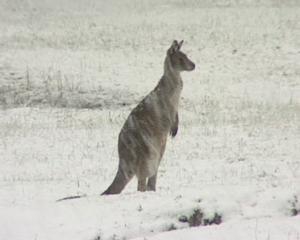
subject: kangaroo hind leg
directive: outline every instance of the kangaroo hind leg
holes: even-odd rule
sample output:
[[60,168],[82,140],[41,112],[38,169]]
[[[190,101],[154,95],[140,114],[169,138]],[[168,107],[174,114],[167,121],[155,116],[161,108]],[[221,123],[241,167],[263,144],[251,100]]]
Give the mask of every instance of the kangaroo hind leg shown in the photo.
[[[150,177],[149,177],[147,185],[147,191],[156,191],[156,184],[157,180],[158,166],[155,173],[155,174]],[[160,163],[164,153],[166,145],[166,141],[162,143],[161,150],[160,154],[159,163]]]
[[146,192],[146,180],[148,180],[144,177],[140,177],[138,180],[138,191],[144,192],[145,190]]
[[156,187],[157,173],[154,174],[156,175],[154,175],[148,179],[147,187],[147,191],[156,191]]

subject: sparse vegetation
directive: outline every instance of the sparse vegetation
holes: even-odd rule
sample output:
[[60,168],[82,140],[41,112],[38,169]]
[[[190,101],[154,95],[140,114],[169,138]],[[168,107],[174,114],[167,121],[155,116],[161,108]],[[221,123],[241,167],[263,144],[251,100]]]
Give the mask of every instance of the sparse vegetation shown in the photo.
[[200,226],[203,225],[203,226],[215,224],[220,224],[222,221],[222,217],[219,213],[215,213],[213,217],[214,218],[209,218],[204,215],[201,209],[195,209],[191,215],[189,216],[181,215],[178,220],[181,222],[185,223],[186,222],[188,223],[190,227]]
[[294,216],[298,215],[299,213],[300,215],[300,204],[298,200],[298,197],[297,196],[293,196],[295,197],[289,202],[290,206],[291,215]]

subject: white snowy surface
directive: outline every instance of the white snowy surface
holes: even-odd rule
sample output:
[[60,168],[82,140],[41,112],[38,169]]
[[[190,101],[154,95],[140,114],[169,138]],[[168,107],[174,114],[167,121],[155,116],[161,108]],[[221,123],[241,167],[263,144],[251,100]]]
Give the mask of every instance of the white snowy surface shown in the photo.
[[134,240],[197,240],[201,239],[218,240],[229,240],[252,239],[270,239],[274,240],[293,239],[299,239],[300,235],[299,232],[299,228],[300,216],[290,218],[277,218],[273,219],[267,218],[259,218],[250,220],[238,221],[232,221],[225,223],[221,225],[207,226],[199,228],[188,229],[180,230],[159,234],[153,237],[137,238]]
[[[12,1],[0,1],[0,240],[63,239],[83,240],[124,239],[243,239],[300,240],[300,216],[291,216],[300,211],[300,9],[298,1],[247,1],[243,4],[232,1],[127,1],[37,1]],[[99,196],[111,182],[118,166],[117,137],[124,121],[135,104],[154,87],[162,74],[165,52],[173,39],[185,39],[183,49],[196,64],[196,71],[183,74],[184,88],[180,105],[180,123],[177,137],[169,141],[159,171],[157,192],[137,193],[135,178],[121,194],[116,196]],[[192,228],[178,220],[183,216],[190,216],[199,208],[207,219],[212,219],[216,213],[222,216],[222,224]],[[58,198],[85,193],[87,198],[58,202]]]

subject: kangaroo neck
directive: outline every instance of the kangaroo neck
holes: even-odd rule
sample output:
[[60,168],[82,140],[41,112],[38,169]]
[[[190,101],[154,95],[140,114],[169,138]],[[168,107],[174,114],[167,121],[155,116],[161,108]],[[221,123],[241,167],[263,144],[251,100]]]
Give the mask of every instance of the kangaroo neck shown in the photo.
[[165,60],[164,67],[164,73],[162,78],[161,79],[159,84],[161,88],[161,90],[165,90],[165,92],[170,93],[179,92],[177,91],[181,92],[183,85],[183,83],[181,77],[180,72],[174,69],[171,64],[169,57],[167,56]]

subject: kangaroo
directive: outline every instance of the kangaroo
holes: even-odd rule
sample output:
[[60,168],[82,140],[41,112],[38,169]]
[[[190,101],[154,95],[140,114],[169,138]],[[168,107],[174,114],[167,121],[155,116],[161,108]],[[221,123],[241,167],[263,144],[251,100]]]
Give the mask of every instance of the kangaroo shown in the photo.
[[[177,133],[179,121],[178,114],[178,106],[183,84],[180,74],[183,71],[191,71],[195,69],[195,65],[184,53],[180,51],[183,41],[178,42],[174,40],[171,46],[167,51],[166,57],[164,63],[164,73],[157,85],[132,111],[125,122],[119,134],[118,142],[119,164],[117,173],[112,183],[101,195],[114,194],[119,194],[125,187],[130,180],[136,175],[138,179],[138,191],[155,191],[156,187],[157,173],[159,165],[165,150],[168,135],[175,137]],[[87,195],[78,195],[58,199],[57,202],[85,197]]]
[[180,49],[184,41],[178,43],[175,39],[171,46],[167,51],[166,57],[164,63],[164,73],[157,85],[132,111],[125,122],[119,134],[118,141],[119,164],[117,173],[112,183],[101,195],[114,194],[119,194],[125,187],[128,182],[135,176],[137,176],[138,182],[137,191],[156,191],[157,174],[160,162],[164,153],[168,135],[175,137],[177,133],[179,120],[178,117],[178,106],[183,84],[180,73],[183,71],[191,71],[195,69],[195,65]]

